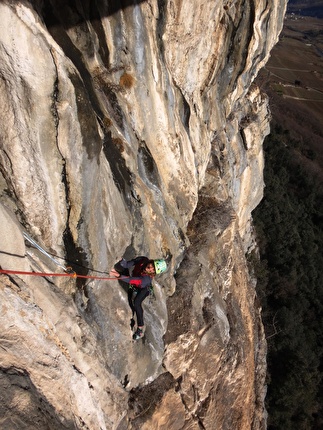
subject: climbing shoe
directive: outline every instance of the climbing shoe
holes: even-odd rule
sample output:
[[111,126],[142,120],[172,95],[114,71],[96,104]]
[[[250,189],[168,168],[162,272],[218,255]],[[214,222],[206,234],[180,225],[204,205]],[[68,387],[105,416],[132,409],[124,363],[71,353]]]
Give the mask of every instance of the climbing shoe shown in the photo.
[[138,328],[137,328],[136,332],[133,335],[133,340],[137,340],[143,337],[144,335],[144,333],[142,329]]

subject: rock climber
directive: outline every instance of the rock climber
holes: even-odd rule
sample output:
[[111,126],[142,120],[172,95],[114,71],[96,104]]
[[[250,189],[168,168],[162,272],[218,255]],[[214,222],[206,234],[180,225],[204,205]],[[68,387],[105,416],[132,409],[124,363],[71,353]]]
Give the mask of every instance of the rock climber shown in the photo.
[[144,336],[144,324],[142,303],[147,296],[152,293],[152,279],[156,276],[166,271],[167,267],[166,261],[162,259],[153,260],[143,256],[140,256],[128,261],[124,259],[122,259],[116,263],[110,273],[111,276],[122,277],[122,281],[129,284],[128,291],[128,301],[133,314],[131,321],[131,329],[136,324],[133,318],[136,313],[137,323],[137,329],[133,336],[134,341]]

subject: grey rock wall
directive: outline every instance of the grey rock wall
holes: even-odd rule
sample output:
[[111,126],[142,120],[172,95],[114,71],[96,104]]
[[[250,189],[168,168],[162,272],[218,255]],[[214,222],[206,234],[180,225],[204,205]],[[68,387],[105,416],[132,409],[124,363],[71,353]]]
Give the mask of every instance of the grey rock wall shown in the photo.
[[[133,344],[129,324],[131,315],[125,289],[115,281],[66,277],[41,277],[9,274],[0,276],[1,311],[0,315],[1,339],[0,347],[1,427],[13,429],[59,429],[258,429],[266,427],[264,405],[266,347],[253,279],[249,274],[245,253],[254,246],[251,213],[262,197],[263,139],[269,131],[269,112],[266,98],[253,83],[256,73],[264,65],[281,29],[286,5],[284,0],[266,2],[191,0],[185,2],[168,0],[127,1],[5,1],[0,2],[0,97],[2,109],[0,132],[0,214],[1,218],[0,265],[2,269],[51,273],[63,271],[56,261],[82,275],[105,277],[119,256],[170,257],[169,271],[155,280],[155,300],[145,300],[145,339]],[[24,240],[25,231],[55,258],[55,262]]]

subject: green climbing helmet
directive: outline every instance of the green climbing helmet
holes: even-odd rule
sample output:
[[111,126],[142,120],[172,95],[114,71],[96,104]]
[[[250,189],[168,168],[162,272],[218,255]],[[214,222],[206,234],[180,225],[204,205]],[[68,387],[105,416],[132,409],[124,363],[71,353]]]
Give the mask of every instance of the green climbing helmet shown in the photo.
[[160,274],[166,271],[167,269],[167,265],[165,260],[163,259],[156,259],[155,261],[154,259],[154,263],[156,274],[156,275]]

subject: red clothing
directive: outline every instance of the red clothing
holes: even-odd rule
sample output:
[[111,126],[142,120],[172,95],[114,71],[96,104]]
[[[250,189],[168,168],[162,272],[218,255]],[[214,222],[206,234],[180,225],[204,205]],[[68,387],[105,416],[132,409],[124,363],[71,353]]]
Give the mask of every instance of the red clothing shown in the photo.
[[141,267],[150,260],[146,257],[137,257],[129,261],[122,259],[119,263],[122,268],[128,269],[131,274],[136,274],[136,276],[131,276],[127,279],[123,279],[123,281],[138,288],[143,288],[150,287],[152,283],[152,277],[148,275],[141,272]]

